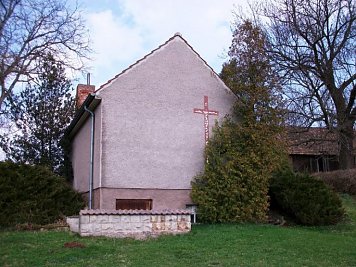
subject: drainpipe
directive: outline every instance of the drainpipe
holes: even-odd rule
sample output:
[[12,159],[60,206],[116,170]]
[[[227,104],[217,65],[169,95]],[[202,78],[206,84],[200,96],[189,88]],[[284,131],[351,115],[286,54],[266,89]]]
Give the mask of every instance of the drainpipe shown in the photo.
[[91,118],[91,125],[90,144],[90,165],[89,184],[89,204],[88,202],[89,209],[92,209],[93,204],[92,206],[93,201],[92,196],[93,198],[93,177],[94,151],[94,133],[95,117],[94,113],[85,106],[84,105],[84,110],[88,112],[90,114]]

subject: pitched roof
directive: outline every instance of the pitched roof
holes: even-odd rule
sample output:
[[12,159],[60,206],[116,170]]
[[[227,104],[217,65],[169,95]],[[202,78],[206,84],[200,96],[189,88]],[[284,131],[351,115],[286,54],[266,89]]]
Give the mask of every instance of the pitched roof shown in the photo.
[[227,87],[223,81],[221,80],[219,76],[209,64],[201,57],[199,53],[195,51],[193,47],[184,39],[180,33],[175,33],[175,35],[170,38],[164,43],[159,46],[131,65],[99,87],[95,92],[96,93],[104,89],[118,78],[127,73],[132,69],[138,66],[138,65],[146,60],[157,52],[165,47],[170,43],[175,40],[180,40],[184,42],[191,50],[203,63],[215,76],[220,83],[224,86],[227,91],[231,92],[231,89]]
[[[289,154],[294,155],[339,155],[339,145],[336,133],[325,128],[313,127],[311,128],[288,128],[288,140]],[[356,147],[356,139],[354,139],[354,151]]]

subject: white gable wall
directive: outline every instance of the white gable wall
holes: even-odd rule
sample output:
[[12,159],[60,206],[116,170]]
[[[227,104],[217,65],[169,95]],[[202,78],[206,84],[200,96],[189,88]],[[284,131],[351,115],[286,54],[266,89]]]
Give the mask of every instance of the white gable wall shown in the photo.
[[[234,98],[223,83],[217,78],[215,73],[193,52],[181,38],[177,36],[172,40],[110,83],[97,93],[102,99],[101,105],[102,109],[102,186],[106,188],[162,189],[191,189],[190,183],[193,176],[202,171],[204,162],[204,115],[193,113],[193,108],[203,108],[203,99],[206,94],[209,98],[209,109],[219,110],[219,120],[230,111]],[[210,116],[210,127],[214,125],[214,121],[218,116]]]

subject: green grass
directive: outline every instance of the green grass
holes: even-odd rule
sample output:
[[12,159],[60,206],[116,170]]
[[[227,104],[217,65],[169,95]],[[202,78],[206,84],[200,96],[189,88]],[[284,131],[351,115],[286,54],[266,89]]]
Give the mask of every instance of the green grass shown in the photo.
[[[246,224],[240,225],[202,225],[194,226],[190,234],[175,236],[165,236],[155,239],[140,241],[129,239],[92,238],[82,238],[69,232],[57,231],[45,231],[27,232],[5,231],[0,232],[0,266],[356,266],[356,201],[348,196],[343,196],[344,205],[348,215],[347,219],[341,224],[330,227],[283,227],[279,226]],[[64,248],[64,243],[75,241],[85,244],[86,248]]]

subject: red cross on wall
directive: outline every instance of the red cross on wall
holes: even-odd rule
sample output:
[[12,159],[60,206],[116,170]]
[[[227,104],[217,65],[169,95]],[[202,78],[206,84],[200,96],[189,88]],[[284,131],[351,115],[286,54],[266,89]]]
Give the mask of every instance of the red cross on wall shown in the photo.
[[204,109],[194,108],[193,111],[194,113],[203,114],[204,114],[204,119],[205,137],[205,141],[206,145],[209,139],[209,115],[213,115],[217,116],[219,111],[209,110],[208,105],[208,96],[204,96]]

